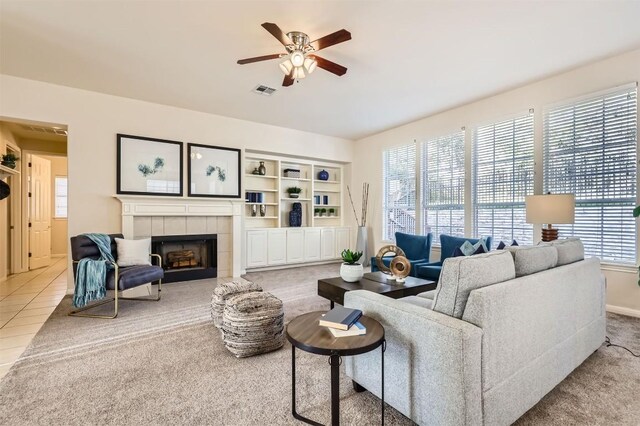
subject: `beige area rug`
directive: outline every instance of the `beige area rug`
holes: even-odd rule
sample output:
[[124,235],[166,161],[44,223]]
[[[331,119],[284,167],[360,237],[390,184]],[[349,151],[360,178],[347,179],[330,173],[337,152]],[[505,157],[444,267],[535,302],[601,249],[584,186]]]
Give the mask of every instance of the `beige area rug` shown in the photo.
[[[0,424],[5,425],[129,425],[205,424],[210,425],[300,425],[291,415],[291,345],[276,352],[246,359],[236,359],[223,347],[219,331],[211,324],[209,302],[216,279],[166,285],[162,301],[157,303],[124,301],[116,321],[67,317],[71,298],[66,297],[34,339],[32,344],[0,383]],[[519,424],[636,424],[639,417],[640,362],[620,349],[602,347],[522,418]],[[338,264],[250,274],[246,277],[283,299],[287,321],[304,312],[328,309],[328,302],[316,295],[317,278],[338,275]],[[298,412],[326,424],[330,421],[330,373],[326,358],[297,351]],[[349,378],[341,374],[341,419],[343,424],[379,424],[380,401],[368,392],[354,393]],[[614,341],[640,353],[640,320],[610,315],[608,332]],[[411,425],[410,421],[390,407],[386,412],[385,423],[392,425]]]

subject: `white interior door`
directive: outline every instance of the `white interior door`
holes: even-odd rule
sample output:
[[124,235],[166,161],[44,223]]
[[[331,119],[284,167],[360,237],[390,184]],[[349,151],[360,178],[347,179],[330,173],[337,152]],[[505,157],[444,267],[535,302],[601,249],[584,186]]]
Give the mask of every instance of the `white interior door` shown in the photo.
[[51,164],[49,160],[33,155],[29,155],[29,195],[28,199],[29,219],[29,269],[34,269],[49,265],[51,257]]

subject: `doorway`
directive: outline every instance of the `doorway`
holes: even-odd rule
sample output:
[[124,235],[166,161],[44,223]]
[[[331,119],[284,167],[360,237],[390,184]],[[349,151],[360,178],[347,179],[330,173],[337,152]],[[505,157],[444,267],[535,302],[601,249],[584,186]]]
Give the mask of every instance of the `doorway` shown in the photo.
[[5,200],[0,201],[0,281],[11,275],[45,267],[52,264],[52,259],[66,256],[68,248],[67,203],[67,136],[66,127],[33,122],[0,120],[0,154],[14,152],[19,157],[12,176],[7,181],[11,191],[10,196]]

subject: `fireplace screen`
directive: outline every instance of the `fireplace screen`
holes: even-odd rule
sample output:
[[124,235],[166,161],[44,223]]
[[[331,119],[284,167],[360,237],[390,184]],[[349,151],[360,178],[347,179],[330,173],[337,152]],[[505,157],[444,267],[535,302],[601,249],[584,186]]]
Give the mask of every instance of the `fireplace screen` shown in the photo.
[[159,254],[162,258],[162,262],[165,273],[165,282],[182,281],[215,277],[217,276],[217,270],[216,235],[179,235],[177,236],[164,236],[152,238],[152,248],[153,252]]

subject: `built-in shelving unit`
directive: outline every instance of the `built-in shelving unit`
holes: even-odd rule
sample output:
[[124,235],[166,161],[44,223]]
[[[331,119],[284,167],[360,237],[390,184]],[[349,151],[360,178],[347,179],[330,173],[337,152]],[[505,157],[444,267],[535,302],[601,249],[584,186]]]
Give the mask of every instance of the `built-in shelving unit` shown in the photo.
[[[343,190],[343,165],[304,159],[296,159],[289,157],[259,153],[247,152],[244,161],[245,184],[245,192],[248,197],[245,206],[245,218],[250,220],[245,224],[245,228],[289,228],[289,213],[295,203],[300,203],[302,210],[302,227],[321,227],[342,226]],[[299,198],[291,198],[287,190],[293,187],[301,188],[301,192]],[[329,180],[323,180],[319,178],[321,170],[329,173]],[[264,175],[257,174],[261,164],[265,166]],[[329,209],[333,209],[334,213],[331,217],[328,214]],[[326,208],[326,213],[320,217],[321,210]],[[261,205],[264,215],[260,216]]]
[[20,173],[19,171],[5,166],[0,165],[0,180],[4,179],[11,176],[19,175]]

